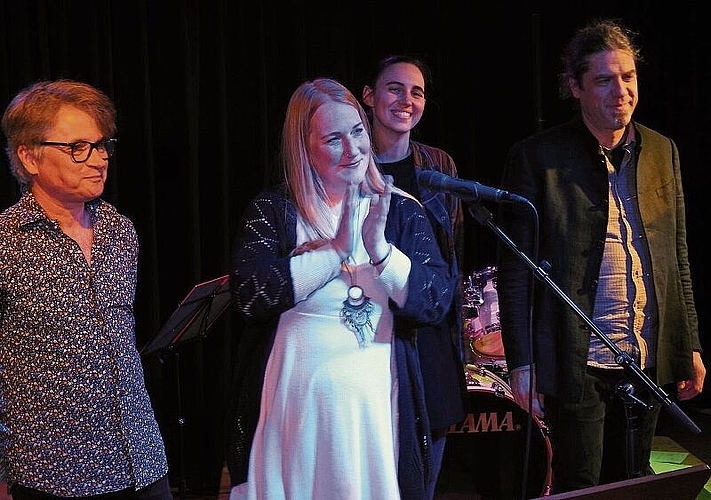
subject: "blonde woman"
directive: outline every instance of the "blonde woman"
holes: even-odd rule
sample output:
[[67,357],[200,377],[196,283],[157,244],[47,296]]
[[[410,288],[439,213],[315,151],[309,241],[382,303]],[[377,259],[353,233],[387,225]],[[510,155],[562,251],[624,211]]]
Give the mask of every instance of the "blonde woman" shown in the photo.
[[240,338],[233,434],[227,455],[235,498],[262,499],[421,499],[432,478],[429,455],[430,439],[416,344],[416,327],[438,322],[449,308],[453,294],[452,280],[421,205],[382,177],[373,160],[367,116],[354,95],[334,79],[318,79],[300,84],[290,99],[283,129],[282,150],[285,184],[261,193],[247,207],[235,241],[232,264],[233,301],[246,323]]

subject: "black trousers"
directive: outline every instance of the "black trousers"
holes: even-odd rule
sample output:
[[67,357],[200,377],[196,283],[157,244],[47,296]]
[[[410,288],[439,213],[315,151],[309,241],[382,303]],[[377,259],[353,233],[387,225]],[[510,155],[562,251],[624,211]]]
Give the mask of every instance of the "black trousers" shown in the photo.
[[[566,402],[547,396],[545,402],[546,420],[550,427],[550,437],[552,449],[552,493],[559,493],[623,480],[653,473],[649,465],[652,442],[661,405],[647,390],[621,370],[588,368],[585,378],[583,399],[578,403]],[[618,384],[624,381],[634,382],[635,396],[654,406],[654,410],[647,410],[636,404],[626,404],[616,390]],[[654,373],[645,372],[653,381]],[[628,423],[635,432],[629,433]],[[626,441],[632,437],[631,445]]]
[[173,498],[169,485],[168,476],[166,475],[153,483],[139,490],[128,488],[124,490],[104,494],[85,497],[60,497],[22,486],[18,484],[12,485],[9,490],[13,500],[65,500],[69,499],[94,500],[172,500]]

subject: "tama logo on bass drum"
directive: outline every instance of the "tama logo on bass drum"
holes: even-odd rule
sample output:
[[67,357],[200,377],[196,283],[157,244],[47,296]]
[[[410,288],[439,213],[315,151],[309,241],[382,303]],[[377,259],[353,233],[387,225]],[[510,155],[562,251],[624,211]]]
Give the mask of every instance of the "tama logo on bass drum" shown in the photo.
[[521,430],[521,425],[514,422],[513,411],[508,411],[504,413],[494,412],[469,413],[462,422],[451,426],[448,431],[449,434],[476,433],[495,432],[516,432]]

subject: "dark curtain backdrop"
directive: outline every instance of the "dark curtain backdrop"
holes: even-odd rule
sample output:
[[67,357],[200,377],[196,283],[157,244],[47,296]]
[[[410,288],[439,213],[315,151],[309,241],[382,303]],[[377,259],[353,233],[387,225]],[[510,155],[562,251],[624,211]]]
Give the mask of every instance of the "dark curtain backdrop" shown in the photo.
[[[703,200],[709,163],[709,29],[700,7],[676,1],[663,8],[646,1],[546,3],[504,1],[494,2],[429,1],[425,7],[411,2],[351,2],[300,0],[281,2],[246,2],[211,0],[142,1],[132,0],[0,0],[0,105],[3,110],[15,92],[38,79],[65,77],[84,80],[108,92],[119,109],[119,149],[110,169],[105,198],[134,220],[141,242],[140,280],[135,307],[139,348],[152,339],[194,284],[228,273],[230,244],[242,210],[250,198],[278,176],[275,160],[285,106],[292,91],[302,80],[319,76],[336,76],[359,96],[371,65],[384,54],[399,52],[421,57],[430,65],[434,76],[425,116],[417,131],[417,138],[446,149],[457,160],[461,177],[497,187],[506,151],[515,140],[568,117],[571,109],[557,98],[555,76],[562,42],[587,18],[602,16],[619,17],[640,34],[646,62],[640,66],[640,104],[635,118],[678,140],[687,194],[689,241],[702,334],[708,330],[706,282],[710,279],[702,244]],[[171,485],[196,493],[217,491],[222,464],[223,422],[238,323],[226,313],[205,336],[194,337],[163,356],[144,356],[146,378],[167,445],[171,468]],[[468,218],[465,272],[475,272],[493,263],[495,238],[490,230]],[[4,156],[0,160],[0,207],[14,204],[19,193]]]

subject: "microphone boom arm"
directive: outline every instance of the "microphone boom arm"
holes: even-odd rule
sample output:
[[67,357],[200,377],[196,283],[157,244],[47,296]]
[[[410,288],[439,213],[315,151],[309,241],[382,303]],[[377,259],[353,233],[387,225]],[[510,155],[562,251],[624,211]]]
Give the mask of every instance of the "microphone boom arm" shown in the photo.
[[[565,292],[561,290],[549,276],[546,270],[537,265],[523,252],[517,246],[493,220],[492,214],[485,208],[479,204],[475,204],[468,207],[469,213],[481,224],[489,227],[533,272],[535,277],[541,281],[569,306],[590,328],[593,333],[613,352],[616,363],[626,369],[645,385],[651,394],[662,403],[665,408],[694,434],[699,434],[701,430],[666,393],[662,388],[658,386],[645,374],[628,354],[620,350],[575,303]],[[529,207],[536,213],[535,206],[527,200]]]

